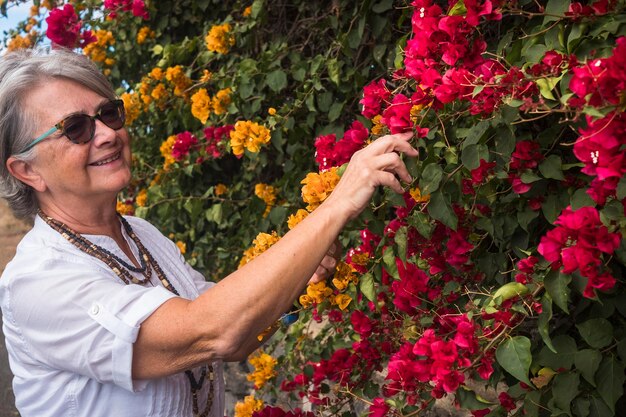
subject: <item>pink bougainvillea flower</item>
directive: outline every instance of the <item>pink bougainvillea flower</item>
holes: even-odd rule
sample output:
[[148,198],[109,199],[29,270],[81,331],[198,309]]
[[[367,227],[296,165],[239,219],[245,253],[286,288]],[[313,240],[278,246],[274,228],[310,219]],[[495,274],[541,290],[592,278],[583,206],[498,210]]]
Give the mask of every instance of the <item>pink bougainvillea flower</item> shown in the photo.
[[378,397],[373,399],[372,403],[369,408],[369,413],[370,411],[369,417],[386,417],[390,409],[389,405],[385,403],[383,398]]
[[622,236],[618,233],[612,233],[601,223],[597,209],[593,207],[584,207],[574,211],[568,206],[555,221],[557,227],[549,231],[542,237],[538,246],[538,252],[543,255],[545,259],[551,262],[554,269],[563,266],[563,273],[569,274],[577,271],[588,280],[584,295],[588,297],[594,297],[594,289],[604,290],[612,288],[615,282],[614,278],[607,272],[602,270],[602,252],[611,255],[620,245]]
[[176,139],[172,148],[172,155],[175,159],[179,161],[183,159],[188,155],[190,151],[198,142],[197,138],[190,132],[186,131],[176,135]]
[[413,103],[409,98],[402,94],[398,94],[392,99],[392,103],[384,110],[382,117],[381,122],[387,126],[392,134],[403,133],[411,130],[413,126],[410,113]]
[[493,169],[497,164],[494,162],[488,162],[483,159],[481,159],[479,163],[479,167],[471,171],[472,183],[473,185],[477,185],[483,183],[488,176],[493,173]]
[[118,18],[117,17],[118,12],[123,11],[131,11],[134,17],[140,17],[145,20],[149,19],[149,13],[146,7],[144,0],[104,0],[104,5],[105,9],[109,10],[109,17],[112,19]]
[[316,150],[315,157],[321,171],[324,171],[334,167],[340,166],[349,161],[353,154],[364,146],[369,136],[369,132],[362,123],[358,121],[354,121],[351,126],[344,134],[343,138],[338,141],[335,134],[320,136],[315,140],[315,146]]
[[363,107],[362,112],[363,116],[371,119],[372,118],[380,113],[381,109],[381,104],[390,97],[391,93],[386,87],[386,80],[380,78],[380,80],[372,82],[364,87],[363,92],[363,97],[360,101]]
[[420,295],[427,291],[429,278],[424,272],[415,265],[409,262],[405,264],[398,258],[396,262],[400,279],[392,283],[392,291],[394,296],[393,303],[398,309],[408,314],[416,314],[418,308],[422,303],[422,298]]
[[48,26],[46,34],[49,39],[55,44],[61,46],[69,48],[79,47],[83,48],[88,44],[97,40],[91,31],[80,32],[82,23],[71,4],[66,4],[61,8],[57,8],[51,11],[49,16],[45,19]]

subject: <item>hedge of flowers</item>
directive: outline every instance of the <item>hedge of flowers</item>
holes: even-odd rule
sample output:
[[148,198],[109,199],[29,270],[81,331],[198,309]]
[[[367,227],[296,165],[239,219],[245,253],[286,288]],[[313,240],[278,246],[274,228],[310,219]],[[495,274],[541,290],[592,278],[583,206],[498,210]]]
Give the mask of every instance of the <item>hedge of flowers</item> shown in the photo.
[[[381,189],[368,209],[340,236],[346,252],[331,280],[309,286],[295,305],[301,319],[285,327],[250,362],[253,393],[236,406],[236,416],[374,415],[379,416],[419,416],[445,397],[472,416],[614,416],[626,405],[626,294],[624,290],[626,215],[626,6],[624,0],[566,1],[489,0],[336,2],[331,5],[294,2],[293,9],[257,1],[231,10],[216,5],[209,23],[198,21],[201,31],[180,23],[195,23],[194,8],[209,12],[210,1],[160,4],[140,1],[103,2],[109,16],[101,22],[80,2],[56,6],[48,15],[48,36],[57,43],[83,48],[120,85],[134,133],[137,180],[121,199],[119,209],[149,218],[175,239],[192,264],[216,278],[258,256],[330,195],[352,153],[387,133],[412,132],[421,156],[405,160],[414,179],[402,196]],[[176,17],[180,26],[168,33],[165,25]],[[13,39],[8,47],[29,46]],[[142,45],[139,51],[123,45]]]

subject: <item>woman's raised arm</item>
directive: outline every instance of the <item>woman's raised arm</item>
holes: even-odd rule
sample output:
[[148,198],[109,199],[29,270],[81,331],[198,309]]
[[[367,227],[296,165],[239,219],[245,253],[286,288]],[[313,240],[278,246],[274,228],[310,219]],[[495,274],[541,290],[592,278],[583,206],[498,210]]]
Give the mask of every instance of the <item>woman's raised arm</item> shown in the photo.
[[176,298],[165,303],[143,322],[134,346],[133,367],[133,379],[145,379],[170,375],[214,359],[237,360],[245,358],[258,344],[256,337],[282,315],[299,295],[346,223],[357,216],[369,202],[377,186],[387,186],[399,193],[403,192],[400,180],[411,183],[411,178],[399,154],[403,153],[416,157],[417,151],[408,143],[413,134],[407,133],[382,137],[354,154],[341,179],[327,200],[265,252],[230,275],[192,301]]

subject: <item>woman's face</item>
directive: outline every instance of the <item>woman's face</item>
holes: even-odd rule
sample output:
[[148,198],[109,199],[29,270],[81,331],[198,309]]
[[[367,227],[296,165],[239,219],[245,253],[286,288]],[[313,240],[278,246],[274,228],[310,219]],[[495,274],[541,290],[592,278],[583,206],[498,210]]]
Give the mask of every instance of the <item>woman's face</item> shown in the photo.
[[[113,130],[96,118],[94,138],[86,144],[74,144],[58,131],[36,145],[36,156],[31,165],[46,183],[45,198],[52,198],[54,203],[61,207],[68,204],[102,204],[106,201],[114,202],[118,192],[130,182],[131,157],[128,132],[124,129]],[[24,106],[35,116],[33,122],[36,126],[35,138],[44,133],[70,114],[81,113],[93,116],[108,99],[76,83],[66,80],[56,79],[46,83],[29,93],[24,102]]]

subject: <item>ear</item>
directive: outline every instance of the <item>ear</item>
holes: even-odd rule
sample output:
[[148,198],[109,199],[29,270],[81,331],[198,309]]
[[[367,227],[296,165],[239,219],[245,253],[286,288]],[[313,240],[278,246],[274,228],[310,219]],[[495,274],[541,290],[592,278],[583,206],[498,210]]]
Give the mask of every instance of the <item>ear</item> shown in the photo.
[[8,158],[6,165],[8,170],[15,178],[39,192],[44,192],[47,188],[46,184],[41,176],[33,167],[31,163],[16,158],[12,156]]

